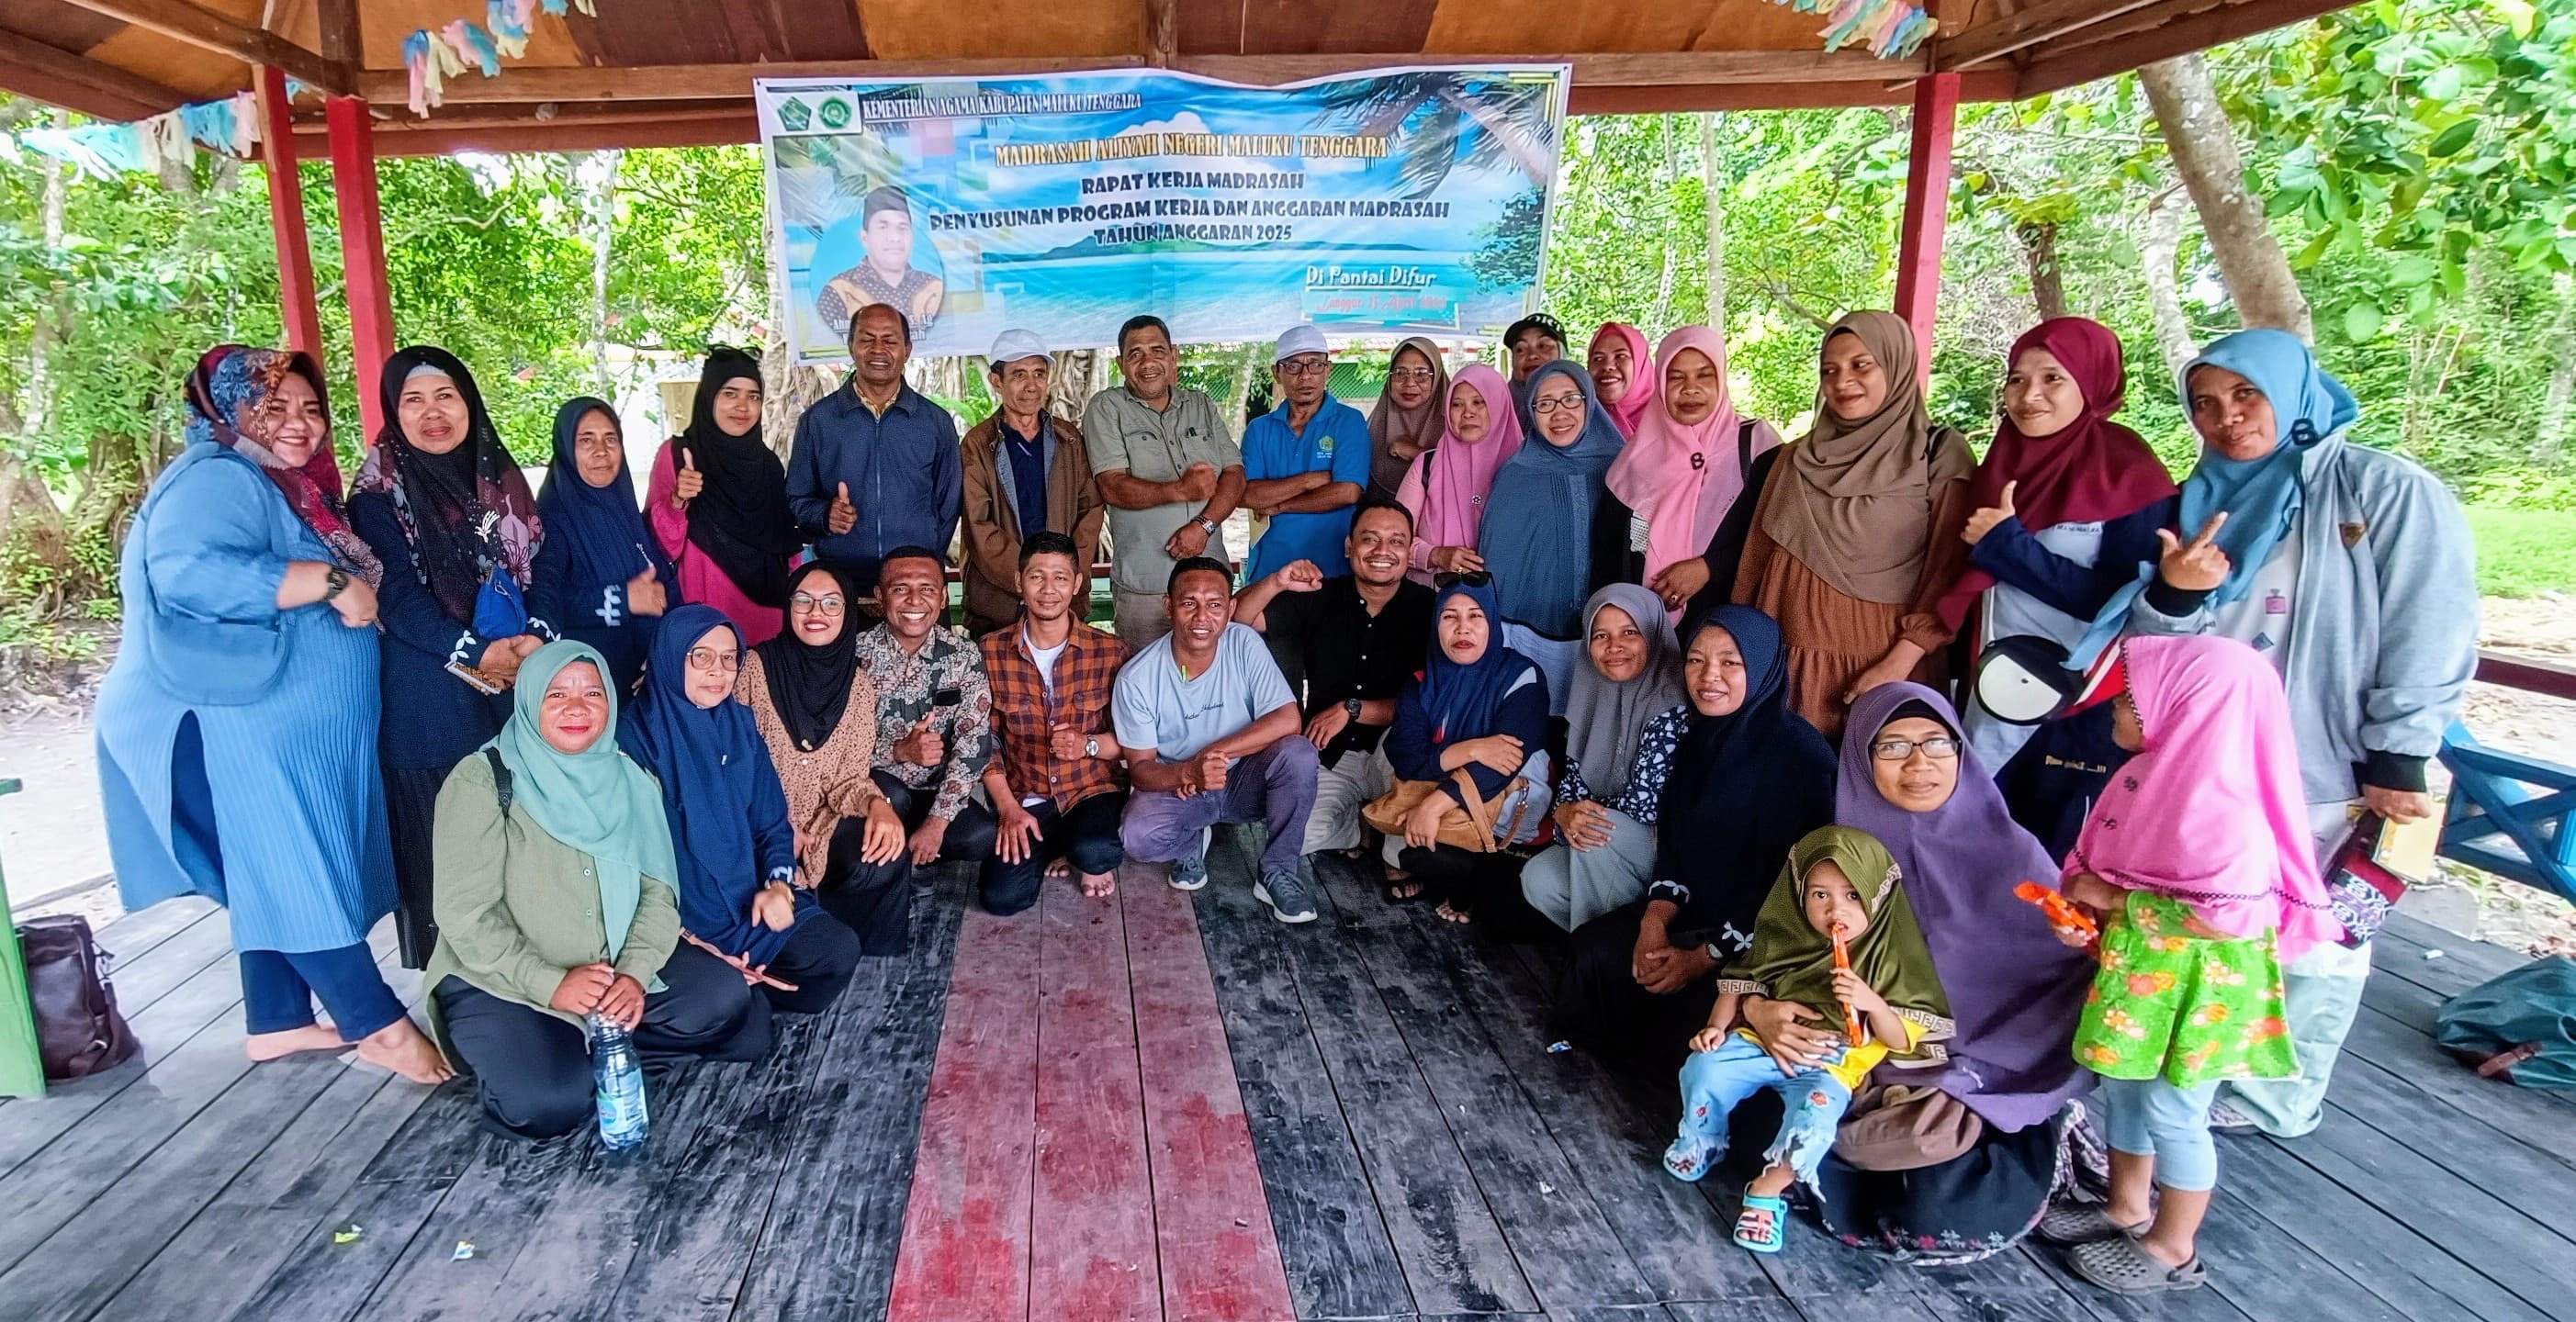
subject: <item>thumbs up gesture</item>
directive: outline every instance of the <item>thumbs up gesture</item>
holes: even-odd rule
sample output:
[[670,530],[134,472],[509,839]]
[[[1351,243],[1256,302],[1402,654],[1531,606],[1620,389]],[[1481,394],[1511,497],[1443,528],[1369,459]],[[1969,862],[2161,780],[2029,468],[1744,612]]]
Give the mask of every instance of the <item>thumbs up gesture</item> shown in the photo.
[[2017,483],[2008,481],[2002,491],[1999,505],[1979,508],[1971,513],[1962,531],[1963,540],[1970,545],[1978,544],[1998,523],[2015,516],[2014,493]]
[[627,585],[627,606],[632,615],[661,616],[667,608],[667,589],[659,583],[656,569],[649,563],[641,573],[630,579]]
[[857,510],[850,500],[846,481],[837,485],[836,494],[828,512],[827,519],[829,532],[834,535],[846,534],[855,524]]
[[683,507],[702,492],[704,485],[704,475],[695,469],[693,453],[683,448],[679,453],[679,467],[675,474],[675,483],[673,491],[674,504]]

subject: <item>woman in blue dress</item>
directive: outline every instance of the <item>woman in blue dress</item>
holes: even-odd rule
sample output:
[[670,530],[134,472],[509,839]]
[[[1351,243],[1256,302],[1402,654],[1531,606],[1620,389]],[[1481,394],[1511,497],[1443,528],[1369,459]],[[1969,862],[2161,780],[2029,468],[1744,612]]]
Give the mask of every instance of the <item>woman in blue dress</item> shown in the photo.
[[[355,1044],[360,1058],[429,1084],[450,1070],[386,984],[365,941],[370,927],[394,908],[395,894],[374,744],[379,708],[375,624],[381,564],[345,516],[319,367],[304,355],[227,344],[205,354],[188,382],[188,446],[153,485],[128,535],[119,578],[127,617],[122,648],[99,694],[96,733],[109,843],[122,899],[130,910],[193,892],[229,908],[253,1060]],[[316,997],[333,1023],[315,1022]]]
[[602,654],[619,698],[631,697],[665,609],[681,604],[676,571],[644,522],[625,457],[622,428],[611,405],[594,397],[576,397],[562,405],[555,418],[552,460],[536,502],[545,533],[535,559],[529,599],[531,613],[554,624],[563,637],[587,643]]

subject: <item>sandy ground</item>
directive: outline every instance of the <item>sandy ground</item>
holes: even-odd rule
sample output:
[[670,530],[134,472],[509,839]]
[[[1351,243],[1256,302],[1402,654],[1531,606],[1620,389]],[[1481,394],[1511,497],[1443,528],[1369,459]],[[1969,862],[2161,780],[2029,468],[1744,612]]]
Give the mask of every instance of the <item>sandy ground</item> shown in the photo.
[[[0,799],[0,857],[18,916],[76,911],[101,924],[121,912],[109,873],[87,710],[76,702],[21,698],[0,722],[0,777],[23,781],[19,795]],[[2445,876],[2410,893],[2405,910],[2446,928],[2535,953],[2576,953],[2576,906],[2519,884],[2467,872],[2445,863]],[[2489,745],[2563,762],[2576,761],[2576,703],[2481,684],[2471,686],[2464,717],[2479,739]],[[2486,647],[2576,667],[2576,601],[2560,598],[2485,600],[2482,634]]]

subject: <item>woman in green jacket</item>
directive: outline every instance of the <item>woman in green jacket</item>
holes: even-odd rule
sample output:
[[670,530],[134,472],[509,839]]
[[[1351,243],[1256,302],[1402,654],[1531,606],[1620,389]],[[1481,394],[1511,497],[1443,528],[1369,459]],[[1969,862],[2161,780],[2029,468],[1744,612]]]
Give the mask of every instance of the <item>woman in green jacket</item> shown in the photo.
[[502,732],[450,772],[439,795],[434,840],[439,938],[426,972],[438,1042],[456,1066],[474,1073],[487,1124],[514,1137],[543,1140],[587,1124],[594,1110],[586,1021],[594,1017],[627,1028],[644,1058],[759,1059],[772,1042],[767,1004],[723,960],[681,941],[671,838],[654,778],[618,752],[615,699],[598,652],[568,640],[544,646],[523,663],[513,690],[514,713]]

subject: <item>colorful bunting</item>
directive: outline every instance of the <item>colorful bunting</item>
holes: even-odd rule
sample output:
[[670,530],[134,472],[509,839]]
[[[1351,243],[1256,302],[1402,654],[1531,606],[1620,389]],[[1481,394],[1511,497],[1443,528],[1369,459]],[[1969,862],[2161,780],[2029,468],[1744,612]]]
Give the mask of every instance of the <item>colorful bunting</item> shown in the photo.
[[1860,44],[1882,58],[1911,56],[1931,34],[1936,23],[1920,6],[1903,0],[1772,0],[1799,12],[1826,14],[1826,25],[1821,34],[1827,50],[1835,50],[1849,44]]

